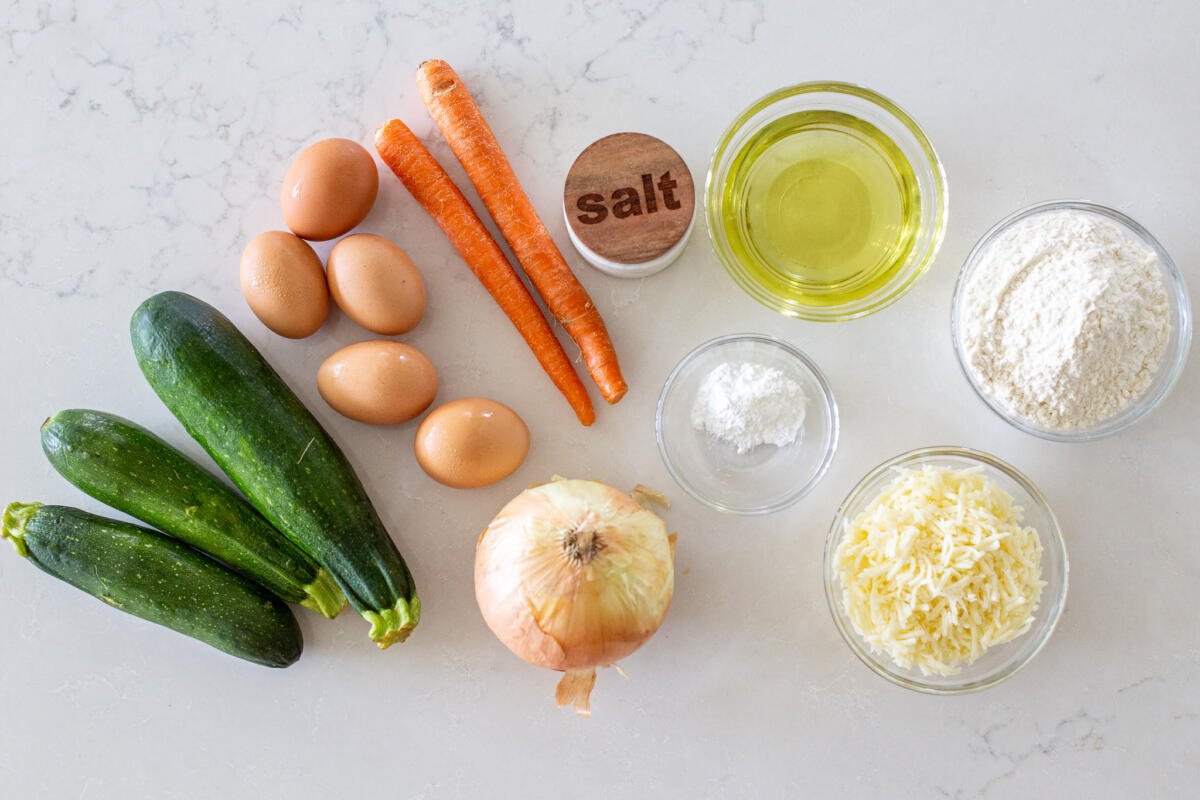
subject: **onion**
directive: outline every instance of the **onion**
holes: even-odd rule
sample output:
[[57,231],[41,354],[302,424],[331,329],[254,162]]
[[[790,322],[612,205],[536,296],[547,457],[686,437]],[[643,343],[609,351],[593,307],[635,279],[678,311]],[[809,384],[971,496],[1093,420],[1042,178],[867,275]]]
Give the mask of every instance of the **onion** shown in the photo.
[[559,707],[572,704],[579,715],[590,716],[590,695],[597,666],[609,666],[634,652],[657,631],[670,605],[674,583],[674,534],[668,535],[664,521],[627,494],[596,481],[559,479],[524,491],[507,504],[479,537],[475,568],[476,598],[487,625],[510,650],[533,665],[565,672],[555,692]]

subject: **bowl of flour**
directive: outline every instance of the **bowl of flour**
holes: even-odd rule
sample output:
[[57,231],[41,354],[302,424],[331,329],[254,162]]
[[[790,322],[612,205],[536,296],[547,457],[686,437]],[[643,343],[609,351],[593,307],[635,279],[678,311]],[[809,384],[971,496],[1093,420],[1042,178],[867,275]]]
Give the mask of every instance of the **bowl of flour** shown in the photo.
[[1141,420],[1165,398],[1182,371],[1191,338],[1191,314],[1182,275],[1164,248],[1139,223],[1108,207],[1081,201],[1056,201],[1037,204],[1012,214],[990,230],[973,249],[959,275],[952,305],[952,334],[959,362],[972,387],[991,409],[1020,430],[1054,441],[1083,441],[1111,435]]
[[656,412],[656,435],[661,456],[675,481],[693,497],[720,511],[737,514],[762,514],[777,511],[799,500],[814,487],[827,470],[837,446],[838,416],[834,396],[820,370],[807,355],[784,341],[766,335],[740,334],[721,337],[700,345],[682,359],[666,380]]

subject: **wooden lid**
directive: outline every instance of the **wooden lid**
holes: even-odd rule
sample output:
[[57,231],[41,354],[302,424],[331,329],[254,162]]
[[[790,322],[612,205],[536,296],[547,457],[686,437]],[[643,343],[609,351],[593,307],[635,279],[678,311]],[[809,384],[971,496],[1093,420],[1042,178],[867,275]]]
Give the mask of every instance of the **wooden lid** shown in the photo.
[[569,171],[564,190],[564,211],[574,239],[601,258],[622,264],[639,264],[662,257],[687,234],[695,211],[695,189],[690,171],[678,153],[663,141],[645,134],[627,132],[609,135],[589,145],[576,159]]

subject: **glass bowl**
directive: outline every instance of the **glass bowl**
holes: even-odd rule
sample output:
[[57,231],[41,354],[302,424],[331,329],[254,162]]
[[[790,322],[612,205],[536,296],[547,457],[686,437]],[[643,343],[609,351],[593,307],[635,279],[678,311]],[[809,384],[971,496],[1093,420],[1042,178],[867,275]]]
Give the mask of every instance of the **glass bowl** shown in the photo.
[[[975,392],[993,412],[1019,430],[1051,441],[1068,442],[1088,441],[1111,435],[1130,427],[1147,416],[1168,395],[1183,371],[1190,345],[1192,330],[1190,305],[1182,274],[1166,250],[1145,228],[1129,217],[1111,208],[1085,201],[1049,201],[1035,204],[1017,211],[1003,219],[990,229],[973,248],[960,271],[952,300],[951,333],[959,366]],[[1087,427],[1065,430],[1048,429],[1011,413],[986,392],[969,366],[962,340],[962,322],[965,287],[986,249],[995,238],[1013,224],[1035,215],[1065,209],[1081,210],[1104,217],[1114,222],[1157,254],[1161,277],[1167,294],[1171,327],[1166,347],[1151,383],[1139,397],[1118,413]]]
[[[827,602],[838,630],[855,655],[875,673],[896,684],[919,692],[944,695],[970,693],[994,686],[1014,674],[1031,660],[1047,642],[1062,612],[1067,595],[1069,566],[1064,542],[1056,519],[1045,498],[1030,479],[1010,465],[989,454],[961,447],[941,446],[911,451],[886,461],[869,472],[848,495],[836,513],[825,544],[823,573]],[[901,468],[919,468],[925,465],[959,468],[982,467],[985,474],[1011,495],[1024,510],[1023,523],[1037,530],[1043,546],[1041,577],[1046,583],[1030,629],[1012,641],[991,647],[977,660],[963,667],[953,676],[924,675],[917,669],[900,668],[884,653],[874,653],[856,631],[844,607],[840,583],[836,573],[835,554],[846,527],[884,488]]]
[[[804,353],[785,342],[765,335],[741,334],[721,337],[704,343],[685,356],[668,376],[659,399],[655,420],[656,436],[661,456],[673,479],[690,495],[720,512],[749,515],[771,513],[798,501],[818,483],[832,461],[838,438],[838,412],[832,391],[817,366]],[[712,369],[725,362],[752,362],[774,367],[802,386],[806,401],[806,415],[799,437],[788,446],[764,445],[740,455],[733,446],[717,440],[692,425],[692,411],[699,388]]]
[[[758,100],[739,115],[721,137],[711,159],[705,185],[705,209],[709,235],[718,258],[736,283],[758,302],[784,315],[814,321],[843,321],[859,318],[883,309],[903,296],[929,268],[943,240],[948,216],[948,187],[945,171],[931,143],[913,119],[892,101],[870,90],[849,83],[813,82],[782,88]],[[845,302],[808,302],[795,298],[796,278],[760,258],[754,266],[766,274],[756,276],[735,252],[721,222],[724,215],[723,187],[746,142],[770,123],[795,112],[820,110],[841,112],[870,123],[889,137],[906,157],[916,176],[922,214],[914,243],[905,260],[886,282],[867,294]]]

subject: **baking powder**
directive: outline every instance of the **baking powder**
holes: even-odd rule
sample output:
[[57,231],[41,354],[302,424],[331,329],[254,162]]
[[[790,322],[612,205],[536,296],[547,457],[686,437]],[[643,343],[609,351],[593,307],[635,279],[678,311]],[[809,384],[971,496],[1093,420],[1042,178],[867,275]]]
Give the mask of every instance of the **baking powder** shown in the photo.
[[805,397],[802,387],[777,368],[755,363],[726,363],[716,366],[705,378],[698,391],[692,412],[692,421],[695,428],[731,445],[742,455],[763,444],[785,446],[796,440],[805,419]]

